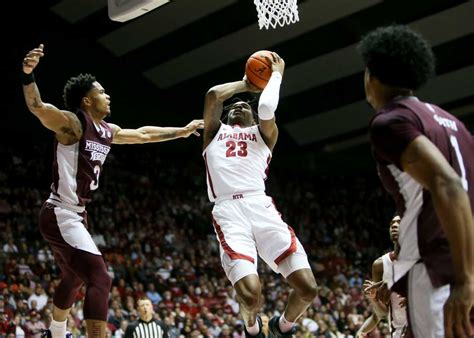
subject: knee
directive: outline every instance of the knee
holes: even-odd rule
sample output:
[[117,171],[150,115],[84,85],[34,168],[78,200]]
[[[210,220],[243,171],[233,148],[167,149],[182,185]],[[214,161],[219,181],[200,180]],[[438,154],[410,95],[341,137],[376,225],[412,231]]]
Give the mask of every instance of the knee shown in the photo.
[[301,285],[295,290],[299,295],[302,299],[308,302],[312,302],[317,295],[318,293],[318,287],[316,281],[312,280],[305,283]]
[[247,285],[247,287],[243,288],[236,289],[237,295],[238,293],[239,302],[243,305],[248,309],[254,309],[258,307],[260,302],[261,292],[260,285],[258,284],[254,284],[256,285]]
[[105,270],[97,274],[95,278],[94,279],[94,283],[95,287],[99,288],[105,292],[106,292],[110,291],[112,284],[112,279],[108,272]]

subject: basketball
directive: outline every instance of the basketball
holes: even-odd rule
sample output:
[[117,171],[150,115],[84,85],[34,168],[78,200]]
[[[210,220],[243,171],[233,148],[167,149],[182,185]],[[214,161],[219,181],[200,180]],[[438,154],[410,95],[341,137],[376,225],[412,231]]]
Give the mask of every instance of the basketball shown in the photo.
[[247,78],[250,83],[256,87],[263,90],[268,82],[270,78],[272,73],[272,69],[271,62],[264,57],[266,56],[272,59],[272,55],[270,51],[265,50],[261,50],[252,54],[248,59],[246,63],[245,72]]

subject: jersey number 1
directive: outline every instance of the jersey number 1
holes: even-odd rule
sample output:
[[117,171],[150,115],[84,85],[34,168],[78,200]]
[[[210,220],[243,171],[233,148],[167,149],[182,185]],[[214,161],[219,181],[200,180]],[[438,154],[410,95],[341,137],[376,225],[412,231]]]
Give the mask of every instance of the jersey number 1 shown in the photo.
[[457,159],[460,168],[461,174],[461,178],[463,187],[467,192],[468,188],[468,183],[466,177],[466,172],[462,156],[457,138],[453,135],[450,136],[450,141],[453,148],[454,148]]
[[[230,140],[226,142],[227,151],[226,152],[226,157],[233,157],[237,156],[242,157],[246,157],[248,153],[247,150],[247,143],[242,141],[237,142]],[[240,149],[236,150],[237,146]]]

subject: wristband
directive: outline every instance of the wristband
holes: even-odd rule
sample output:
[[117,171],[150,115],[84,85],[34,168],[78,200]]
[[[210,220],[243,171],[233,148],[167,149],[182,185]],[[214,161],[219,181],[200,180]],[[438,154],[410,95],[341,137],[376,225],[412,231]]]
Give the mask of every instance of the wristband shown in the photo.
[[29,73],[31,74],[26,74],[26,73],[22,71],[22,75],[21,76],[23,85],[28,85],[34,82],[35,82],[35,78],[33,72]]

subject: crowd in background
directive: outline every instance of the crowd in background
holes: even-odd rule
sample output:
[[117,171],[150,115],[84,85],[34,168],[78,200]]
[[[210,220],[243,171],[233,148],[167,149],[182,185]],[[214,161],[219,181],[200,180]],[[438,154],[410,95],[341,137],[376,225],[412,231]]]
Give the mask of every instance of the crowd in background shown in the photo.
[[[144,146],[140,149],[125,146],[114,148],[106,161],[100,185],[87,209],[89,230],[106,259],[113,282],[109,304],[108,332],[110,336],[121,337],[128,323],[137,319],[136,299],[145,295],[151,299],[157,316],[167,327],[172,337],[245,337],[233,290],[220,265],[218,246],[210,219],[211,205],[207,198],[203,160],[193,155],[183,156],[159,151],[159,147]],[[289,225],[293,227],[307,252],[320,289],[312,305],[299,321],[297,337],[352,337],[370,312],[369,304],[362,294],[362,281],[369,277],[372,261],[390,248],[388,225],[393,213],[393,203],[382,190],[376,176],[319,177],[303,171],[271,168],[266,191],[274,197],[277,207]],[[51,170],[50,148],[39,146],[30,150],[3,148],[0,153],[4,163],[0,169],[0,335],[39,337],[41,330],[49,326],[54,291],[60,275],[49,247],[39,233],[37,223],[39,210],[48,193]],[[259,264],[259,270],[265,299],[262,311],[270,317],[283,312],[289,290],[283,278],[275,274],[265,264]],[[84,334],[82,306],[84,294],[83,288],[78,294],[68,322],[68,329],[76,338]],[[383,322],[371,337],[388,337],[388,326]]]

